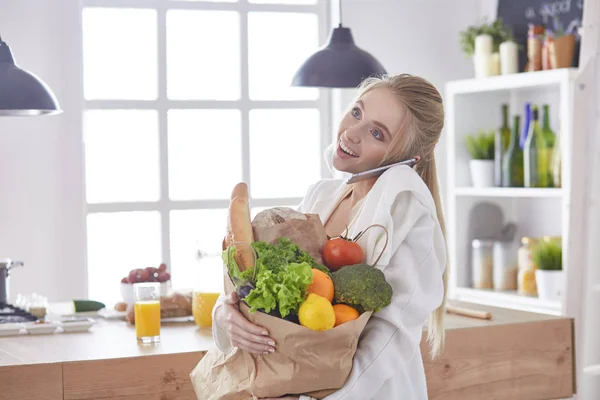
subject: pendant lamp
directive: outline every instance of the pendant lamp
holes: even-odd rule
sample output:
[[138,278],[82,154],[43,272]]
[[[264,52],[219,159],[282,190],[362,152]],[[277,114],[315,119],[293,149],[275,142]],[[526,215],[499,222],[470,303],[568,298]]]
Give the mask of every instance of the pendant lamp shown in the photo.
[[9,46],[0,38],[0,116],[33,116],[57,114],[61,112],[58,102],[51,90],[43,81],[33,74],[20,68],[16,65]]
[[370,54],[356,46],[350,29],[342,26],[341,0],[339,0],[339,26],[331,32],[327,44],[305,61],[293,77],[292,86],[338,88],[356,88],[366,77],[386,75],[386,71],[379,61]]

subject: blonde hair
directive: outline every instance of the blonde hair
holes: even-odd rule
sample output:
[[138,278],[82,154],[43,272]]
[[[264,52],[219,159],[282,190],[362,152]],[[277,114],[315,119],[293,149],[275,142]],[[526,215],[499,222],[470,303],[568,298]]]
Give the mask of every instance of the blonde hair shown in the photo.
[[[373,77],[364,80],[359,89],[359,98],[371,90],[379,88],[386,88],[394,93],[398,102],[406,109],[406,117],[403,122],[399,134],[394,135],[390,145],[380,165],[385,165],[411,158],[417,154],[422,159],[416,164],[415,169],[429,189],[435,203],[438,221],[445,238],[445,225],[435,161],[434,151],[441,134],[444,124],[444,110],[442,97],[436,88],[425,79],[407,74],[400,74],[395,76]],[[445,334],[444,324],[447,284],[448,267],[447,262],[443,277],[444,293],[442,303],[429,317],[428,338],[431,350],[431,357],[435,358],[443,349]]]

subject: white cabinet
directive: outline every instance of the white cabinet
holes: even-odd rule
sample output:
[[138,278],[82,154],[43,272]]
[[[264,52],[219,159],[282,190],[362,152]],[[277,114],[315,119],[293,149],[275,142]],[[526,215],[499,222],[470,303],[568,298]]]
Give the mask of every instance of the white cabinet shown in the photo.
[[[515,290],[473,289],[471,254],[472,231],[474,225],[486,225],[488,216],[480,216],[474,221],[471,214],[475,206],[482,203],[488,203],[501,211],[504,223],[516,223],[516,232],[510,250],[516,264],[516,255],[522,237],[561,236],[563,245],[563,268],[565,276],[573,266],[568,265],[568,245],[571,153],[573,92],[577,69],[559,69],[449,82],[445,88],[447,151],[447,202],[445,210],[448,227],[447,233],[450,261],[449,298],[490,305],[558,315],[565,314],[565,295],[558,301],[545,301],[535,297],[521,295]],[[509,114],[508,122],[512,129],[514,115],[521,115],[520,132],[524,126],[526,102],[539,106],[541,122],[543,104],[549,105],[550,126],[556,135],[560,135],[560,150],[562,157],[562,183],[560,188],[530,188],[472,187],[469,169],[470,156],[465,145],[465,136],[498,129],[502,123],[502,104],[508,104]]]

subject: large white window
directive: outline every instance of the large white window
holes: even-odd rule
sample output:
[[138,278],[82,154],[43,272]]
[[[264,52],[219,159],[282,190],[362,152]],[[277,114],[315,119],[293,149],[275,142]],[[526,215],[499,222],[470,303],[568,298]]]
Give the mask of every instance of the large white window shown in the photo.
[[163,261],[169,266],[174,288],[191,287],[197,251],[215,254],[220,253],[231,189],[239,180],[250,183],[252,215],[265,207],[297,205],[311,183],[329,174],[323,159],[323,152],[329,141],[328,101],[326,92],[310,88],[290,87],[293,74],[302,62],[324,42],[327,31],[327,5],[318,0],[227,0],[219,1],[161,0],[85,0],[82,13],[84,86],[84,126],[87,227],[88,294],[92,298],[120,301],[119,282],[133,268],[156,267]]

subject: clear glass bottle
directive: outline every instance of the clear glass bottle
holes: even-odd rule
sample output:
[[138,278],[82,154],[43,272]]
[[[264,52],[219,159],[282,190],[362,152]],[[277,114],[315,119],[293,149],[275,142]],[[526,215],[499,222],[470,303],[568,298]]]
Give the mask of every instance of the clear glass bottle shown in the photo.
[[548,147],[541,128],[539,118],[539,111],[537,106],[532,106],[532,118],[524,149],[524,187],[531,187],[544,188],[549,187],[549,170],[550,162],[548,156]]
[[502,187],[523,187],[524,185],[523,150],[519,147],[520,117],[519,115],[513,117],[512,135],[511,133],[508,149],[504,155],[503,160],[503,164]]

